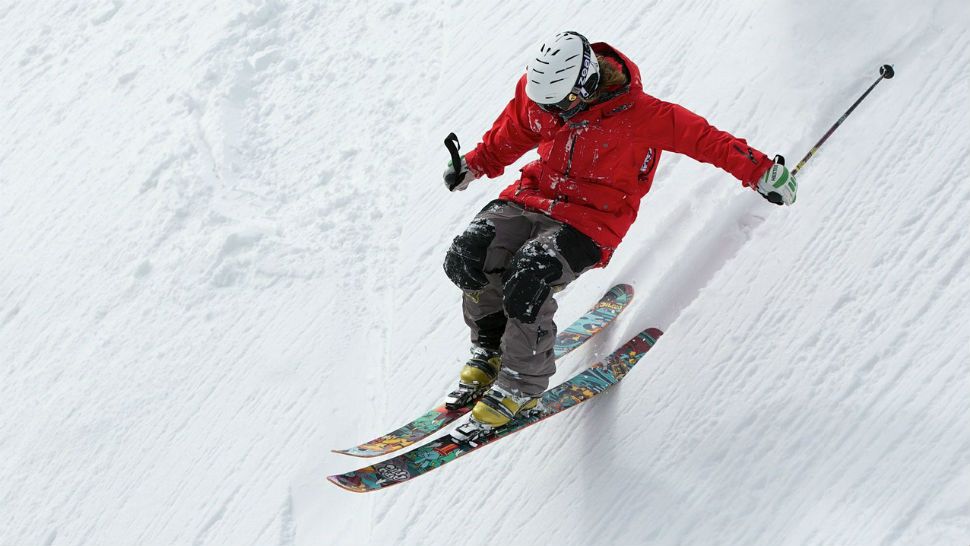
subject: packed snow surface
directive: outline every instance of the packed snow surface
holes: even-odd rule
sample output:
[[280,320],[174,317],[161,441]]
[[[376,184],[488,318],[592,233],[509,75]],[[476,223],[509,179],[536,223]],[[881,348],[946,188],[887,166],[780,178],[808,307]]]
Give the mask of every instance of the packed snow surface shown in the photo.
[[[44,0],[0,3],[0,535],[1,545],[634,544],[933,544],[970,544],[970,5],[965,0],[757,1],[368,2]],[[797,205],[773,207],[714,167],[668,153],[637,221],[609,267],[588,273],[560,295],[560,322],[574,319],[614,283],[634,284],[635,302],[610,329],[560,363],[558,382],[650,325],[668,333],[622,385],[586,404],[408,484],[369,495],[352,495],[327,483],[324,477],[365,463],[329,452],[387,432],[434,405],[451,387],[468,348],[456,291],[440,267],[450,240],[518,171],[452,195],[439,178],[448,158],[441,140],[455,130],[468,151],[508,101],[533,45],[566,28],[612,44],[640,64],[647,93],[685,105],[766,152],[797,161],[873,80],[883,62],[895,65],[896,78],[882,82],[801,173]]]

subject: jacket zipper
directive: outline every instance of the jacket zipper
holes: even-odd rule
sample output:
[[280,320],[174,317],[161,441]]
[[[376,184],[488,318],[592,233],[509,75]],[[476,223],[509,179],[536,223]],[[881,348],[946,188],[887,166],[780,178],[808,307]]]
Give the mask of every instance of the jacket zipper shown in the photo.
[[[566,146],[567,150],[567,156],[566,167],[562,177],[568,178],[571,168],[575,142],[578,135],[577,131],[570,131],[570,134],[567,140]],[[548,213],[551,214],[555,206],[561,201],[558,190],[557,189],[556,195],[550,203]],[[585,125],[580,125],[581,127]]]
[[567,157],[566,168],[564,174],[564,176],[568,177],[571,169],[571,165],[573,156],[574,146],[577,135],[577,131],[571,131],[569,137],[567,141]]

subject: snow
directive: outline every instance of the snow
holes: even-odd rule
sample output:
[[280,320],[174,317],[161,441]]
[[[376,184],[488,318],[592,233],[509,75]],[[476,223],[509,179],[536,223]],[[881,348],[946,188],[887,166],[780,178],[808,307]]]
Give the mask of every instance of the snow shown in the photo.
[[[964,0],[855,2],[595,2],[522,3],[322,3],[275,0],[146,3],[114,1],[6,3],[0,17],[0,343],[0,544],[528,544],[965,544],[970,541],[970,199],[970,7]],[[425,410],[447,391],[466,355],[458,294],[440,269],[449,241],[518,171],[449,195],[439,177],[449,158],[441,140],[453,130],[469,150],[508,100],[532,44],[565,28],[611,43],[640,63],[647,92],[685,105],[765,151],[797,161],[890,62],[898,76],[881,83],[801,173],[798,204],[784,210],[766,203],[711,166],[667,153],[637,221],[608,268],[588,273],[560,295],[560,321],[572,320],[615,282],[635,284],[637,297],[615,326],[561,363],[558,381],[649,325],[664,328],[666,336],[620,387],[585,405],[406,485],[370,495],[352,495],[324,481],[363,462],[328,452],[381,434]]]

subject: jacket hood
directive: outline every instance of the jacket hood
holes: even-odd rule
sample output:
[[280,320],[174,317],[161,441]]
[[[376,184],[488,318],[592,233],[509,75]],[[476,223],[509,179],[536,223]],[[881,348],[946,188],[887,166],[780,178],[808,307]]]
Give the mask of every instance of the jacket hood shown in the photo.
[[583,123],[600,116],[605,112],[625,110],[633,106],[633,98],[642,94],[642,86],[639,68],[625,55],[606,43],[599,42],[591,45],[595,54],[599,57],[610,57],[621,64],[629,77],[628,86],[621,92],[591,105],[583,105],[581,110],[556,115],[564,123],[572,124]]
[[638,66],[625,55],[610,45],[603,42],[598,42],[591,45],[594,52],[597,56],[612,56],[619,59],[626,69],[630,77],[630,91],[635,93],[643,90],[641,76]]

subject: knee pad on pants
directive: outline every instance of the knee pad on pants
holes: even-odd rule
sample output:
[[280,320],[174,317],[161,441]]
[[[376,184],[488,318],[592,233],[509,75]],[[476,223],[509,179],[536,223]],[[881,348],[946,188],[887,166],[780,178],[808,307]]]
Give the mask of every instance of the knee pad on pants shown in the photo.
[[483,270],[488,248],[495,236],[495,228],[486,219],[475,219],[462,234],[456,237],[446,255],[444,263],[444,270],[451,281],[460,288],[464,290],[479,290],[487,286],[488,282]]
[[568,225],[563,225],[562,229],[557,233],[555,240],[556,247],[564,260],[576,275],[599,262],[602,256],[601,251],[594,241],[576,229]]
[[563,271],[561,263],[538,242],[532,241],[522,248],[513,259],[503,278],[504,284],[503,295],[505,311],[508,317],[529,324],[534,323],[542,305],[550,295],[551,284],[562,277]]

